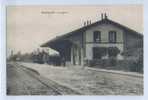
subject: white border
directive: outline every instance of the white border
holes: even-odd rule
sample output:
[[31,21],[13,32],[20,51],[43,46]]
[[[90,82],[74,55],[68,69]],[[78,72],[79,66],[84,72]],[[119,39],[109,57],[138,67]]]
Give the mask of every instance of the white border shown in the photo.
[[[148,47],[148,28],[145,27],[148,26],[148,13],[146,13],[148,9],[148,2],[141,0],[37,0],[1,0],[1,9],[0,7],[1,12],[2,12],[0,17],[1,21],[0,28],[1,32],[0,37],[0,100],[38,100],[42,99],[42,100],[46,99],[63,100],[82,100],[80,99],[87,100],[99,100],[97,99],[104,100],[108,100],[106,99],[113,100],[148,100],[147,97],[148,99],[148,80],[146,79],[147,77],[148,65],[147,61],[148,57],[148,51],[147,53]],[[144,85],[144,96],[6,96],[6,60],[5,62],[6,56],[6,22],[5,7],[8,5],[89,5],[91,4],[93,5],[104,4],[143,4],[144,6],[144,45],[144,71],[145,69],[144,78],[145,76]]]
[[86,4],[84,5],[97,4],[142,4],[143,0],[117,0],[119,1],[115,0],[1,0],[4,1],[5,4],[12,5],[33,5],[31,4],[36,5],[48,5],[46,4],[50,5],[48,4],[55,5],[65,5],[69,4],[70,5],[79,5],[84,4],[82,5]]

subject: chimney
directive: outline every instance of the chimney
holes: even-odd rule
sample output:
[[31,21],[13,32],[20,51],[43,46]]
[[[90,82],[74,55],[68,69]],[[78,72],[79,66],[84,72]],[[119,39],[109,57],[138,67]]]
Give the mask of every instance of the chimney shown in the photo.
[[86,22],[84,22],[84,26],[86,26]]
[[101,20],[103,20],[103,14],[101,12]]
[[89,20],[87,20],[87,25],[89,25]]
[[91,24],[91,20],[90,19],[89,24]]
[[107,16],[105,12],[104,17],[105,15],[105,19],[107,19]]
[[90,25],[91,24],[91,20],[88,20],[84,22],[84,26]]

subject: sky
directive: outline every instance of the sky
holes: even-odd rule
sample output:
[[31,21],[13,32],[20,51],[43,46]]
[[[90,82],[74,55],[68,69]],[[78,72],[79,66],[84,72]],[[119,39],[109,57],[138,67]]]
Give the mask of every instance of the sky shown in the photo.
[[[83,27],[83,23],[87,20],[92,20],[90,21],[95,22],[101,19],[101,13],[106,13],[109,19],[110,19],[126,26],[137,31],[138,32],[143,33],[143,6],[141,5],[90,5],[92,6],[87,5],[83,6],[81,5],[73,6],[55,5],[49,6],[7,6],[7,10],[6,14],[7,24],[6,28],[7,34],[7,55],[9,55],[12,49],[14,53],[16,53],[21,50],[21,53],[29,53],[33,51],[37,50],[37,48],[40,48],[40,45],[46,42],[55,37],[66,33],[78,28]],[[49,49],[47,50],[51,53],[55,53],[53,50]]]

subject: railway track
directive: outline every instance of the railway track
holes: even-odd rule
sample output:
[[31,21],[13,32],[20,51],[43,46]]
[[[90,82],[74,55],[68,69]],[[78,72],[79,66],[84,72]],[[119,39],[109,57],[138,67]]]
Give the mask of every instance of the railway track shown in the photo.
[[[24,87],[24,91],[28,92],[27,93],[27,95],[33,94],[42,95],[48,95],[44,92],[53,92],[52,94],[47,94],[49,95],[88,95],[92,94],[99,95],[105,94],[105,93],[109,95],[114,94],[120,94],[118,95],[125,94],[138,94],[138,95],[143,93],[143,77],[140,76],[142,75],[131,73],[130,75],[127,71],[127,75],[125,71],[125,73],[121,73],[118,71],[111,71],[98,69],[98,70],[91,68],[90,69],[86,68],[82,69],[83,68],[68,68],[54,68],[50,67],[46,69],[46,67],[42,67],[42,65],[27,64],[23,64],[18,62],[15,62],[11,64],[20,70],[19,72],[23,72],[33,79],[37,81],[33,83],[34,85],[38,83],[39,83],[45,88],[34,88],[37,89],[33,91],[38,92],[40,93],[37,93],[31,92],[27,90],[29,88]],[[71,76],[73,77],[67,77],[67,75]],[[84,81],[87,84],[83,84]],[[58,76],[55,75],[59,74],[58,75]],[[48,75],[49,73],[49,77]],[[57,81],[56,79],[57,77]],[[82,85],[81,83],[82,81]]]
[[[12,63],[14,64],[10,66],[12,66],[19,70],[20,72],[24,72],[28,75],[30,75],[28,76],[34,79],[38,81],[37,82],[41,83],[44,88],[42,91],[42,89],[38,89],[37,91],[37,89],[30,92],[30,90],[28,90],[28,88],[24,86],[23,88],[27,95],[31,95],[36,94],[34,95],[38,94],[37,95],[39,94],[39,96],[41,91],[42,92],[46,92],[44,91],[48,92],[49,89],[49,92],[54,92],[50,94],[57,95],[81,95],[81,93],[68,87],[61,85],[49,79],[45,79],[45,78],[39,75],[40,74],[35,71],[24,66],[20,65],[16,63]],[[45,93],[41,93],[43,96],[44,94]],[[36,84],[35,82],[34,84]]]

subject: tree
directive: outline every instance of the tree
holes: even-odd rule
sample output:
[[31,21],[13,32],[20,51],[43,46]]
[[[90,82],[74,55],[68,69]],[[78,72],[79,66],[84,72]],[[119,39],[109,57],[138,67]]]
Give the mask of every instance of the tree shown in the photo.
[[116,58],[117,56],[120,52],[120,50],[116,47],[109,47],[108,50],[108,54],[110,58],[110,64],[111,66],[115,66],[117,62]]
[[100,59],[107,54],[107,48],[105,47],[96,47],[92,50],[94,50],[94,58],[96,59]]
[[120,52],[120,50],[116,47],[109,47],[108,49],[108,53],[109,57],[116,57]]

